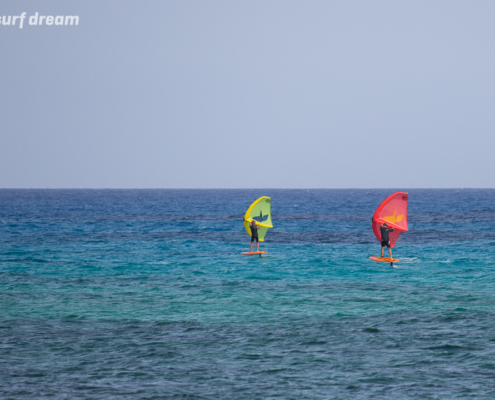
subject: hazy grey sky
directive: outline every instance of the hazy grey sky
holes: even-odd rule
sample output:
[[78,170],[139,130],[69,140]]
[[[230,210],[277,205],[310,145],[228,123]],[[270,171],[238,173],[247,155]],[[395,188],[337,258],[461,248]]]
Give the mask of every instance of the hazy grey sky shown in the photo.
[[2,1],[0,17],[11,15],[79,15],[79,26],[29,26],[26,19],[24,27],[0,25],[0,188],[330,188],[495,187],[495,1],[182,1]]

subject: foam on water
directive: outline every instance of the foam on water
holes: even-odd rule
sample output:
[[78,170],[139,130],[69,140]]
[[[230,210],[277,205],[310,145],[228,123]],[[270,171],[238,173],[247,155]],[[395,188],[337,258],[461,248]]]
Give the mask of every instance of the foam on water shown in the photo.
[[[401,260],[397,269],[367,259],[381,249],[371,230],[370,218],[375,208],[391,190],[46,190],[0,190],[0,283],[0,398],[171,398],[234,399],[421,398],[494,398],[495,358],[495,220],[495,190],[409,190],[409,231],[401,235],[393,254]],[[270,251],[266,257],[244,257],[239,254],[250,247],[242,222],[244,212],[254,199],[263,195],[271,196],[274,227],[259,248]]]

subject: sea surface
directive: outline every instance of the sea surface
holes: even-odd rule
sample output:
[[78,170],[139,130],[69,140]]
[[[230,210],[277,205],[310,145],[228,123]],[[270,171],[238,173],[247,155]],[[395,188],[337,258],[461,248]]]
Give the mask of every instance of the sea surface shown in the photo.
[[[371,231],[371,216],[382,200],[397,190],[0,190],[0,399],[232,399],[495,399],[495,190],[399,190],[409,192],[409,232],[402,233],[392,254],[401,260],[395,269],[367,258],[380,253],[380,245]],[[273,227],[260,247],[270,253],[262,258],[241,256],[240,252],[249,250],[250,239],[243,227],[243,212],[260,196],[272,196]]]

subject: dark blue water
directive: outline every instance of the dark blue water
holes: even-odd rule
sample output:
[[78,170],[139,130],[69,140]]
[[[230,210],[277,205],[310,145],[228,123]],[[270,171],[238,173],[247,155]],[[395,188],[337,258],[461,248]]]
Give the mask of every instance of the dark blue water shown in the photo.
[[[140,399],[266,399],[495,398],[495,190],[409,190],[409,231],[401,235],[393,255],[401,260],[397,269],[368,260],[369,255],[379,255],[380,246],[371,229],[371,215],[390,190],[0,190],[0,397],[22,399],[43,398]],[[264,258],[240,256],[250,245],[242,224],[243,214],[252,201],[263,195],[271,196],[274,227],[260,247],[270,253]]]

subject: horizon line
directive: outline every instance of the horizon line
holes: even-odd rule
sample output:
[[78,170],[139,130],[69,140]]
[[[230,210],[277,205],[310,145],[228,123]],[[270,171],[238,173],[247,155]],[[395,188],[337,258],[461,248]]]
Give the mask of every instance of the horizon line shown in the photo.
[[70,187],[66,188],[46,187],[7,187],[3,188],[0,188],[0,190],[398,190],[402,189],[411,190],[494,190],[495,187],[390,187],[372,188],[374,187],[364,188],[357,187],[343,188],[339,187],[333,188],[264,188],[219,188],[154,188],[120,188],[104,187],[100,188],[82,187]]

